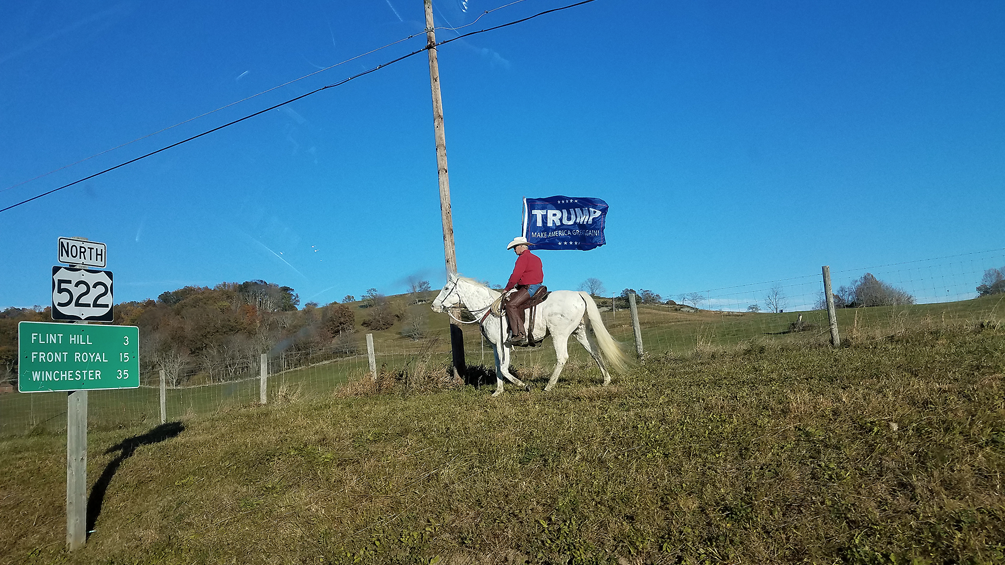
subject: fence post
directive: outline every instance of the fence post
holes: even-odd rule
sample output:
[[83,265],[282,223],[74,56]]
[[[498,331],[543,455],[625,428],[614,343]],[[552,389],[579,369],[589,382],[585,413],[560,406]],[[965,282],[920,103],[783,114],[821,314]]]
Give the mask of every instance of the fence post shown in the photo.
[[634,292],[630,292],[628,297],[631,315],[638,358],[642,360],[644,355],[642,337],[640,327],[636,302],[636,295]]
[[161,425],[166,423],[166,374],[164,369],[159,369],[160,383],[160,392],[159,396],[160,416]]
[[830,275],[829,266],[823,266],[822,269],[824,284],[824,289],[827,308],[831,335],[832,346],[836,348],[840,347],[840,342],[839,331],[833,294]]
[[373,335],[369,332],[366,336],[367,350],[369,363],[369,367],[374,381],[378,380],[377,379],[377,373],[373,340]]
[[260,403],[264,405],[267,403],[267,390],[268,368],[268,353],[263,353],[260,357]]

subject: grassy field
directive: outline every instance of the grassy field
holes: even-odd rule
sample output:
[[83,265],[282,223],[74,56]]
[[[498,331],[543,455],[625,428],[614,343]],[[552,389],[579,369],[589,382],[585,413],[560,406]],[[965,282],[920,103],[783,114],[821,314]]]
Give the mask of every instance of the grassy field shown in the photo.
[[[729,349],[752,343],[780,343],[812,346],[829,343],[830,337],[825,313],[820,311],[773,314],[683,310],[666,305],[642,305],[639,314],[646,356],[683,355]],[[917,306],[838,310],[843,339],[848,342],[894,334],[910,327],[931,327],[1002,320],[1005,309],[999,296],[967,301]],[[413,372],[417,364],[449,362],[448,317],[429,312],[428,302],[434,293],[428,293],[426,303],[407,306],[409,317],[425,320],[427,339],[413,340],[402,336],[401,321],[389,330],[373,332],[378,367],[386,371]],[[274,358],[268,391],[269,400],[292,395],[298,398],[329,394],[339,386],[370,374],[363,337],[362,314],[357,319],[360,354],[347,358],[318,357],[302,368],[280,371]],[[89,422],[93,428],[112,428],[159,423],[160,413],[156,375],[145,375],[142,381],[154,387],[119,391],[97,391],[89,395]],[[208,415],[259,401],[259,379],[250,375],[238,381],[171,389],[167,393],[167,415],[171,419]],[[64,393],[0,394],[0,437],[43,431],[58,432],[65,430],[66,399]],[[554,367],[555,357],[550,339],[537,348],[515,351],[513,357],[516,370],[543,371]],[[477,324],[463,325],[467,363],[488,368],[478,374],[492,373],[492,351],[484,345]],[[634,352],[634,336],[628,311],[604,311],[604,323],[618,339]],[[572,340],[570,351],[573,366],[588,364],[589,356]],[[793,331],[792,326],[801,314],[804,323],[803,331]],[[601,306],[610,306],[610,299],[599,299]]]
[[[65,435],[38,428],[32,434],[0,440],[0,563],[861,563],[1005,563],[1005,330],[995,301],[841,312],[845,345],[836,351],[827,346],[826,323],[803,320],[817,328],[791,333],[792,315],[729,315],[733,330],[722,329],[723,313],[682,313],[659,307],[642,309],[647,359],[607,387],[599,387],[599,371],[575,355],[555,392],[540,392],[550,371],[549,346],[521,354],[517,371],[536,389],[529,393],[512,388],[493,400],[484,388],[442,388],[443,362],[434,351],[412,359],[407,369],[386,369],[377,383],[359,378],[332,392],[304,392],[291,381],[266,407],[239,403],[208,416],[182,415],[167,425],[98,426],[89,432],[89,541],[83,550],[65,553]],[[609,324],[620,339],[630,342],[631,331],[620,311]]]

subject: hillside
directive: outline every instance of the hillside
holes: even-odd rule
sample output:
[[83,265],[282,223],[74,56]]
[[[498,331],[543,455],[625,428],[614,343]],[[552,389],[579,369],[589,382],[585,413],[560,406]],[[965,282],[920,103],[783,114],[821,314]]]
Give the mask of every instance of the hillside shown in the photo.
[[357,386],[318,398],[293,399],[174,422],[158,428],[92,428],[88,437],[92,533],[84,550],[64,553],[65,435],[42,433],[0,441],[0,471],[6,479],[0,492],[0,560],[4,563],[719,563],[1001,563],[1005,556],[1005,333],[998,323],[916,328],[875,339],[861,339],[837,352],[821,345],[763,343],[684,356],[659,354],[602,389],[588,364],[570,364],[560,387],[548,395],[539,391],[548,375],[528,370],[535,392],[509,392],[496,400],[473,388],[421,393],[392,383],[382,395]]

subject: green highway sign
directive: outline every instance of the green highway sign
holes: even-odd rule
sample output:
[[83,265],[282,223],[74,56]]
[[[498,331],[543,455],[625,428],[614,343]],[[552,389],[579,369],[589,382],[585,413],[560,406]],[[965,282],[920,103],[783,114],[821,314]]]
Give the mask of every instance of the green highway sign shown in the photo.
[[40,392],[139,388],[139,329],[133,326],[93,325],[23,321],[18,324],[18,353],[19,357],[18,384],[20,392]]

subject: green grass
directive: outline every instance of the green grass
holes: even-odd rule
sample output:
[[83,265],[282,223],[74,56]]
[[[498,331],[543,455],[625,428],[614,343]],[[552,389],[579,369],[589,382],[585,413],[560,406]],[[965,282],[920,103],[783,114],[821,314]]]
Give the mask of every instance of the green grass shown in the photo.
[[715,341],[688,351],[652,351],[644,362],[605,388],[585,360],[572,362],[555,392],[540,392],[550,371],[544,352],[526,354],[519,367],[535,391],[509,390],[493,400],[485,389],[421,386],[445,372],[436,353],[402,371],[384,370],[376,386],[359,382],[336,393],[280,398],[266,406],[233,407],[211,416],[185,416],[173,427],[151,432],[152,425],[90,430],[88,462],[95,530],[84,549],[65,553],[65,435],[38,430],[32,435],[0,440],[0,531],[0,563],[823,563],[1005,563],[1005,331],[986,303],[941,318],[940,310],[875,313],[839,351],[799,333],[747,338],[735,346]]
[[[830,335],[825,311],[780,314],[715,312],[711,311],[682,312],[677,308],[658,305],[642,305],[639,312],[646,356],[685,355],[730,349],[750,343],[765,344],[785,343],[811,346],[829,343]],[[942,304],[838,310],[842,339],[845,344],[897,334],[911,328],[967,324],[998,324],[1005,318],[1005,308],[999,295],[979,299]],[[307,367],[279,372],[270,378],[268,393],[270,399],[290,397],[300,399],[327,394],[343,384],[365,378],[369,373],[362,336],[368,331],[360,325],[367,310],[361,309],[356,318],[360,337],[360,355],[346,359],[316,359]],[[402,337],[400,323],[387,330],[373,333],[379,368],[388,371],[411,371],[416,363],[428,363],[425,358],[449,359],[448,316],[430,313],[428,303],[407,306],[410,316],[426,316],[428,338],[416,341]],[[0,437],[35,432],[65,430],[66,396],[58,393],[0,394]],[[236,382],[168,390],[167,409],[169,419],[198,415],[207,415],[259,402],[259,383],[255,377]],[[113,427],[159,423],[160,413],[157,387],[120,391],[97,391],[89,396],[89,411],[91,426]],[[519,374],[548,375],[556,363],[552,342],[547,339],[539,348],[513,351],[513,365]],[[493,371],[492,349],[484,347],[477,323],[463,325],[467,363]],[[634,354],[634,336],[628,311],[603,312],[604,324]],[[586,371],[596,383],[602,378],[587,355],[574,340],[570,340],[570,367],[563,375],[564,381],[573,370]],[[791,325],[802,313],[806,331],[791,332]],[[143,382],[156,384],[156,376],[146,375]]]

